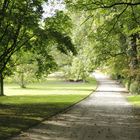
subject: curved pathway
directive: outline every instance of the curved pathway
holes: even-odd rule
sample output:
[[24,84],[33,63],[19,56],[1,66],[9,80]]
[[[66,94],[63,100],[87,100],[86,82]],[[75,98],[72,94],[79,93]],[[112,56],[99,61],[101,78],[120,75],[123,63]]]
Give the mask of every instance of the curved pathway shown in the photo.
[[96,72],[95,76],[99,83],[99,86],[96,92],[89,97],[85,100],[72,107],[69,111],[55,116],[49,120],[43,122],[39,125],[25,132],[18,136],[13,138],[12,140],[140,140],[140,110],[137,108],[132,108],[130,104],[125,100],[125,95],[127,91],[116,82],[101,74],[97,73]]

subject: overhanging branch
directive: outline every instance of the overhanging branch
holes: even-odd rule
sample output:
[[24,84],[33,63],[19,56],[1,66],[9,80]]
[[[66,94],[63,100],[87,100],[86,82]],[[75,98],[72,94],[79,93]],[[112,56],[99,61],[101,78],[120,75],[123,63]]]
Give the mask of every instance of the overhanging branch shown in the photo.
[[116,20],[112,27],[107,36],[107,38],[115,27],[118,22],[120,17],[122,17],[120,16],[124,14],[123,13],[127,10],[128,6],[128,4],[123,10],[123,11],[119,13],[116,17]]
[[115,3],[108,5],[102,2],[98,3],[100,2],[93,2],[90,4],[98,6],[101,8],[111,8],[117,6],[125,5],[130,6],[135,6],[140,5],[140,2],[132,3],[134,2],[121,2]]
[[140,4],[140,2],[134,2],[136,3],[132,2],[121,2],[109,4],[105,4],[102,0],[101,2],[97,1],[96,2],[86,3],[80,4],[80,7],[85,7],[85,10],[88,10],[86,11],[90,10],[105,9],[109,9],[113,7],[120,6],[132,6],[130,7],[139,6]]
[[140,5],[140,2],[135,3],[129,2],[121,2],[119,3],[114,3],[110,5],[103,5],[100,7],[105,8],[111,8],[115,6],[125,5],[130,6],[135,6]]

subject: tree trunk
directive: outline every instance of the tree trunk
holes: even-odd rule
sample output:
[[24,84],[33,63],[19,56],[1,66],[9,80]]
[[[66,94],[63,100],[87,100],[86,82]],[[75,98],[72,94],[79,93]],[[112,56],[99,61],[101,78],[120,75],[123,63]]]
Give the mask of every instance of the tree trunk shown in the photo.
[[24,78],[24,72],[21,72],[21,88],[26,88]]
[[3,78],[2,74],[0,74],[0,96],[4,96],[4,89]]
[[130,45],[131,49],[131,54],[130,58],[131,56],[130,61],[130,65],[131,75],[135,80],[136,76],[136,72],[135,72],[138,68],[138,61],[137,54],[138,56],[137,47],[137,34],[133,34],[132,36],[131,34],[131,45],[130,43],[131,47]]

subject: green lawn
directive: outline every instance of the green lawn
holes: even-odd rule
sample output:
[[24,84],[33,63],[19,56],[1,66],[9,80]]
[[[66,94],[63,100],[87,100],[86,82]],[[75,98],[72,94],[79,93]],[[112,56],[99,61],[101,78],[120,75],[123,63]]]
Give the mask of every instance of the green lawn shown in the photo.
[[46,82],[42,83],[35,83],[30,85],[25,89],[20,89],[18,85],[12,84],[5,85],[5,92],[7,96],[1,97],[0,98],[0,140],[4,140],[12,135],[16,134],[34,125],[39,123],[40,121],[53,115],[61,111],[75,103],[81,100],[90,94],[96,88],[96,84],[95,80],[91,79],[90,79],[88,83],[76,83],[66,82],[62,80],[50,79]]
[[131,96],[128,96],[128,101],[133,104],[133,105],[138,106],[140,107],[140,95],[135,95]]

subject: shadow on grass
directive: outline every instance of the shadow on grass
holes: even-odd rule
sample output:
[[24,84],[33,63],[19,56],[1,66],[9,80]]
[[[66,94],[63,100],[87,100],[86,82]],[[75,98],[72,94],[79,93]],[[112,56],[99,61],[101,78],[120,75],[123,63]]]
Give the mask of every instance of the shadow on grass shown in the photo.
[[73,104],[70,102],[65,102],[61,103],[57,102],[59,103],[43,103],[21,104],[7,105],[9,104],[0,104],[0,140],[4,140],[12,136],[17,134],[21,131],[25,130],[37,124],[42,121],[42,120],[52,116],[53,115],[63,110]]

